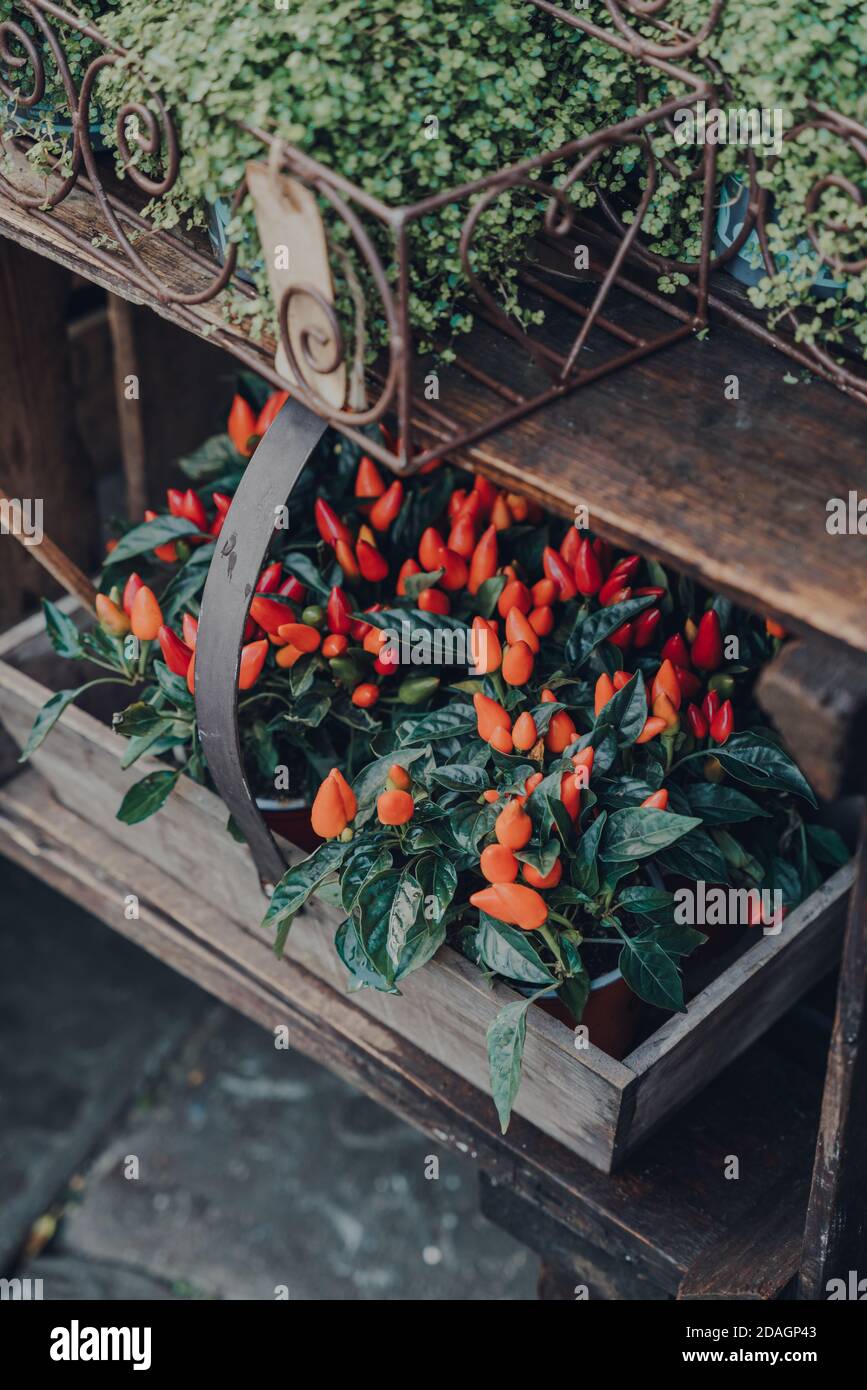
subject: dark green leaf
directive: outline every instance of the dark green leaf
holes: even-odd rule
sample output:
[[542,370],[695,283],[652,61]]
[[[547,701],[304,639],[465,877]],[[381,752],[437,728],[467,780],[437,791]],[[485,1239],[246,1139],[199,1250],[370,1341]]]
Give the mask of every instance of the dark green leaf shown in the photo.
[[83,686],[76,689],[58,692],[45,702],[37,714],[25,745],[19,759],[20,763],[26,761],[44,740],[64,711],[88,686]]
[[461,764],[449,764],[431,771],[429,780],[451,790],[466,790],[480,792],[488,788],[491,781],[490,775],[482,768],[473,764],[465,763]]
[[531,984],[556,984],[556,979],[545,965],[534,945],[530,934],[495,919],[480,911],[480,920],[476,940],[476,944],[481,961],[493,972],[508,979]]
[[686,835],[676,844],[663,851],[656,861],[661,870],[696,880],[704,880],[710,883],[725,884],[729,883],[729,872],[725,861],[717,846],[705,829],[699,828]]
[[684,789],[693,814],[700,817],[707,825],[730,824],[758,817],[766,817],[768,813],[761,808],[756,802],[737,789],[703,782],[697,782]]
[[141,554],[153,551],[158,546],[189,536],[198,534],[196,525],[185,518],[166,515],[133,527],[122,536],[117,545],[106,558],[104,567],[106,571]]
[[399,993],[383,974],[373,968],[362,950],[354,921],[349,919],[340,924],[335,936],[335,947],[338,955],[350,973],[350,992],[364,987],[373,988],[381,992],[393,994]]
[[304,860],[288,869],[275,889],[262,924],[265,929],[275,929],[284,918],[294,916],[318,886],[332,873],[339,869],[350,845],[334,840],[320,845]]
[[405,869],[401,874],[390,905],[386,949],[395,969],[400,965],[402,953],[412,930],[421,911],[423,895],[421,886],[410,869]]
[[507,1130],[514,1101],[520,1085],[522,1061],[526,1032],[526,1013],[533,999],[524,999],[507,1005],[494,1018],[489,1025],[486,1036],[492,1095],[503,1133]]
[[599,890],[599,875],[597,861],[600,845],[607,819],[607,814],[604,810],[579,839],[578,849],[572,859],[571,877],[576,887],[594,898]]
[[117,812],[117,819],[126,824],[137,824],[158,811],[164,804],[174,787],[180,775],[180,770],[166,770],[153,771],[127,791]]
[[838,833],[833,829],[814,824],[806,826],[806,834],[812,853],[819,862],[827,864],[834,868],[841,867],[848,862],[851,856],[847,847]]
[[778,745],[765,735],[753,731],[732,735],[724,746],[715,747],[714,752],[727,772],[739,780],[757,788],[790,791],[802,796],[813,806],[817,804],[812,790],[795,763]]
[[588,658],[596,647],[621,625],[635,617],[656,601],[652,595],[645,595],[605,608],[601,608],[584,618],[580,615],[567,642],[565,652],[567,659],[575,669],[580,667]]
[[146,701],[137,701],[122,711],[115,713],[112,718],[112,727],[115,732],[125,737],[135,737],[167,731],[173,727],[174,721],[166,718],[162,712]]
[[439,739],[462,736],[471,731],[476,732],[477,722],[474,706],[460,703],[450,705],[413,719],[402,721],[400,728],[400,742],[402,747],[422,745]]
[[668,1010],[685,1011],[681,979],[675,961],[655,941],[644,938],[635,938],[624,942],[619,961],[619,968],[628,985],[645,1002]]
[[81,635],[73,620],[51,601],[42,598],[42,604],[47,634],[55,651],[64,658],[75,658],[83,655]]
[[670,812],[648,807],[637,807],[614,812],[609,816],[602,842],[601,858],[611,861],[624,861],[643,858],[661,851],[701,824],[693,817],[682,817]]

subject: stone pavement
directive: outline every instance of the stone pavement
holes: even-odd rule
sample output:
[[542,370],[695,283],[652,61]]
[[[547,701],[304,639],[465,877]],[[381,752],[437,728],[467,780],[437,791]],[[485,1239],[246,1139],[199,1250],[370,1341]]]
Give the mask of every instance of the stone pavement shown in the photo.
[[434,1144],[300,1054],[275,1049],[272,1038],[1,859],[3,892],[0,898],[0,1273],[42,1277],[45,1298],[170,1299],[477,1300],[534,1299],[538,1261],[476,1211],[476,1169],[471,1161]]

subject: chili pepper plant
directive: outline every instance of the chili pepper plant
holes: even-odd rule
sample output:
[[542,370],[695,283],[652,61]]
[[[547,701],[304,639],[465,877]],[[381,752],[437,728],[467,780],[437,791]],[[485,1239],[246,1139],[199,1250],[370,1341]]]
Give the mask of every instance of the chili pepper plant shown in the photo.
[[[294,918],[313,894],[342,911],[334,942],[351,986],[393,993],[448,940],[484,973],[525,992],[497,1015],[488,1036],[493,1097],[505,1127],[518,1086],[527,1010],[537,999],[553,1000],[578,1025],[595,976],[616,968],[640,1000],[666,1010],[684,1009],[683,962],[706,938],[679,909],[684,885],[743,890],[748,926],[771,928],[849,855],[838,835],[812,820],[815,797],[800,771],[764,722],[752,695],[754,676],[786,637],[783,631],[636,554],[626,554],[516,495],[437,461],[409,480],[389,480],[355,445],[329,434],[292,497],[287,526],[278,526],[251,605],[240,670],[239,718],[247,768],[257,792],[304,794],[320,845],[276,885],[264,922],[281,954]],[[88,657],[135,696],[113,719],[131,766],[144,752],[161,755],[166,766],[132,785],[117,813],[130,824],[158,811],[181,775],[207,782],[194,705],[196,625],[205,575],[231,496],[248,458],[285,398],[246,377],[232,407],[227,430],[182,463],[190,486],[168,492],[166,508],[121,531],[106,558],[94,629],[83,632],[53,604],[44,604],[49,634],[62,656]],[[35,749],[82,687],[55,695],[38,716],[23,757]]]

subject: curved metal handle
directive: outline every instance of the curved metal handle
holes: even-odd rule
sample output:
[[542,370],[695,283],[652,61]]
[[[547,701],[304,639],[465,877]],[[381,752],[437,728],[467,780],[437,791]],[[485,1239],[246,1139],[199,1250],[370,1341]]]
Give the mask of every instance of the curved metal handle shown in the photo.
[[243,631],[256,584],[274,529],[277,509],[284,504],[328,424],[295,399],[286,401],[253,454],[231,503],[215,547],[204,588],[196,648],[195,700],[198,726],[209,771],[233,819],[246,838],[263,883],[277,884],[286,864],[253,799],[243,768],[238,723],[238,678]]

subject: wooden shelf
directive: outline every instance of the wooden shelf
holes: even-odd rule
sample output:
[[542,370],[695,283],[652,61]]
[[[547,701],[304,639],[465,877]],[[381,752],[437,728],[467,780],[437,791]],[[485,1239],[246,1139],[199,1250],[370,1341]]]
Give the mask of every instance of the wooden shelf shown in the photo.
[[[628,1261],[661,1298],[701,1285],[716,1251],[725,1251],[728,1273],[735,1267],[768,1297],[786,1285],[796,1271],[822,1076],[796,1060],[797,1049],[773,1045],[773,1033],[743,1056],[632,1159],[621,1174],[608,1178],[523,1120],[513,1120],[508,1136],[501,1136],[490,1100],[297,964],[276,960],[264,935],[222,920],[196,893],[59,804],[36,773],[28,769],[0,787],[0,851],[106,923],[269,1030],[288,1024],[291,1044],[334,1071],[443,1145],[473,1157],[485,1173],[531,1204],[566,1244],[573,1238]],[[127,921],[123,905],[131,883],[139,886],[140,920]],[[725,1179],[726,1154],[738,1154],[742,1173],[737,1183]],[[749,1251],[748,1267],[735,1259],[742,1242]],[[788,1233],[781,1256],[780,1209]]]
[[[864,476],[862,456],[867,419],[864,406],[818,379],[786,385],[784,375],[804,376],[785,356],[718,320],[704,342],[690,338],[580,390],[458,456],[457,460],[534,496],[564,516],[586,503],[595,531],[651,554],[802,634],[821,634],[867,654],[867,547],[860,536],[830,536],[825,529],[827,502],[857,489]],[[272,344],[255,344],[222,318],[218,302],[195,307],[169,304],[131,282],[120,259],[108,268],[86,244],[103,232],[94,200],[77,188],[51,216],[26,212],[0,194],[0,233],[203,337],[256,370],[270,368]],[[205,286],[214,273],[205,255],[191,262],[189,248],[161,234],[144,238],[140,252],[165,283],[186,289]],[[454,367],[441,375],[439,412],[469,428],[493,408],[492,392],[466,372]],[[515,392],[538,386],[539,371],[501,334],[483,324],[462,351],[475,362],[508,359]],[[555,340],[575,326],[566,309],[551,311],[545,332]],[[739,401],[725,399],[726,378],[739,380]],[[79,245],[64,239],[64,227],[77,233]],[[632,298],[620,319],[636,313]]]

